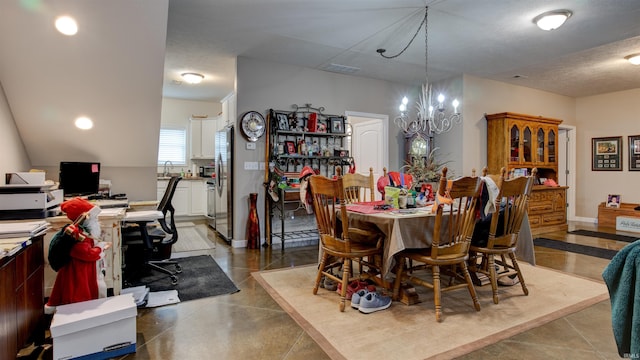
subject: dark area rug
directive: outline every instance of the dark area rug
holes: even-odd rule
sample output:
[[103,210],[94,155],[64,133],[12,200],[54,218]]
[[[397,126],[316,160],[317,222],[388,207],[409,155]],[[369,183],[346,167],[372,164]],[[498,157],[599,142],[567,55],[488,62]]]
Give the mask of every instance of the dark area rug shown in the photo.
[[[177,275],[179,283],[175,286],[171,284],[171,280],[166,274],[154,271],[148,271],[143,275],[137,278],[129,279],[131,286],[135,286],[146,285],[152,291],[177,290],[180,301],[185,301],[214,296],[238,292],[239,290],[233,282],[228,277],[211,256],[205,255],[175,259],[181,264],[182,272]],[[173,270],[173,265],[168,265],[168,269]]]
[[601,258],[606,259],[611,259],[617,254],[616,250],[607,249],[595,247],[555,240],[543,238],[535,238],[534,241],[534,245],[549,248],[565,251]]
[[570,231],[567,233],[578,235],[594,237],[602,238],[606,239],[626,242],[630,243],[640,239],[640,236],[636,237],[630,236],[620,235],[608,233],[594,231],[578,229],[579,230]]

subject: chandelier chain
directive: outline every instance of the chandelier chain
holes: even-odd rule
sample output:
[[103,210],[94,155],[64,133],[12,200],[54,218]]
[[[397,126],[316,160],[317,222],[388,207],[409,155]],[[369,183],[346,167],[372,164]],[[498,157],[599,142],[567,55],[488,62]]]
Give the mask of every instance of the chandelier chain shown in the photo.
[[389,56],[385,55],[384,54],[385,50],[383,49],[378,49],[377,52],[384,58],[389,59],[393,59],[398,57],[404,53],[409,47],[413,42],[419,33],[421,28],[425,25],[425,34],[426,32],[427,13],[425,10],[425,16],[423,20],[416,31],[413,36],[407,44],[401,51],[394,55]]

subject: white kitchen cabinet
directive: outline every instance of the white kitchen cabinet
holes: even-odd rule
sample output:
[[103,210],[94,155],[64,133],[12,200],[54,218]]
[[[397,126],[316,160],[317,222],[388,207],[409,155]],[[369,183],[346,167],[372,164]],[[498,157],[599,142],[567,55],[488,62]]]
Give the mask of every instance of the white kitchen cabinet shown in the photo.
[[[172,200],[172,204],[175,209],[175,216],[202,216],[206,214],[206,187],[205,180],[186,180],[182,179],[178,184]],[[157,187],[157,200],[161,201],[166,189],[169,180],[158,180]]]
[[191,141],[191,159],[213,159],[215,155],[214,146],[214,140],[216,128],[218,120],[216,118],[212,119],[190,119]]
[[204,180],[194,180],[189,182],[191,183],[191,194],[190,215],[206,215],[206,186]]

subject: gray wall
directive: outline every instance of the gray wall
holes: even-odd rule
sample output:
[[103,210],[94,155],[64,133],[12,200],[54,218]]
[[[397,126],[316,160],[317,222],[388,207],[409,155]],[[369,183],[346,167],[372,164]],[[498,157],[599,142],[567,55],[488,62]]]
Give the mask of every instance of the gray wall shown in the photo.
[[[308,103],[315,107],[324,107],[327,114],[342,114],[346,111],[353,111],[382,114],[387,114],[392,120],[396,112],[398,101],[410,90],[405,86],[379,80],[368,79],[287,65],[273,63],[240,57],[237,61],[237,110],[238,118],[248,111],[253,110],[265,114],[271,108],[278,110],[291,110],[292,103],[302,106]],[[264,210],[264,171],[246,171],[243,166],[245,161],[265,161],[265,136],[258,140],[256,150],[246,150],[246,141],[237,127],[238,119],[235,119],[236,128],[235,161],[235,170],[234,238],[245,239],[246,224],[248,209],[248,194],[254,192],[258,193],[259,215],[262,231],[260,236],[265,237],[264,228],[265,219]],[[389,169],[397,169],[402,165],[403,153],[403,144],[398,141],[398,132],[393,125],[389,125]]]

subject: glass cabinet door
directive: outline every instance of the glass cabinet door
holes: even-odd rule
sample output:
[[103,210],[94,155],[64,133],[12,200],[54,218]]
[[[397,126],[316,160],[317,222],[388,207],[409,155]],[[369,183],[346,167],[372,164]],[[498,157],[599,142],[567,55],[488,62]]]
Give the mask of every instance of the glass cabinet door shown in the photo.
[[539,128],[537,132],[537,135],[536,139],[537,143],[536,152],[536,162],[545,162],[544,152],[545,146],[545,139],[544,137],[545,133],[543,129]]
[[548,134],[548,144],[547,142],[548,150],[548,163],[552,163],[556,162],[556,137],[555,130],[551,129]]
[[523,135],[523,161],[528,163],[532,162],[532,133],[531,129],[527,126],[524,128]]
[[511,127],[510,134],[510,161],[513,162],[519,162],[520,151],[519,150],[519,144],[520,138],[519,129],[516,124]]

